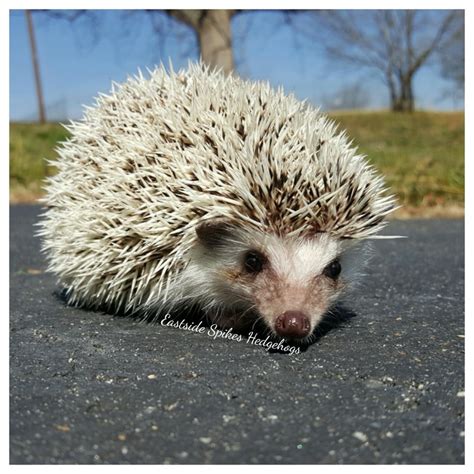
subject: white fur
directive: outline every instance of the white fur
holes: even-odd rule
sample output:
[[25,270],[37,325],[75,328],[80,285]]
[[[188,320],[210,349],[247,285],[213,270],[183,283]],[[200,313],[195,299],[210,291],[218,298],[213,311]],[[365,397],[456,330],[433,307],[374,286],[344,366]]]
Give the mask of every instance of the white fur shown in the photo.
[[[189,251],[189,264],[172,286],[171,301],[178,304],[195,302],[208,311],[230,311],[233,307],[248,308],[254,304],[249,294],[251,289],[232,284],[221,276],[223,270],[240,270],[242,266],[242,257],[247,251],[259,249],[268,259],[270,267],[280,281],[284,282],[291,288],[304,288],[310,285],[311,280],[321,275],[327,265],[337,258],[341,261],[342,271],[340,277],[344,281],[343,290],[348,291],[356,284],[370,258],[369,246],[366,242],[342,241],[328,234],[321,233],[311,238],[284,238],[255,231],[241,230],[230,240],[225,241],[219,250],[211,251],[200,245]],[[155,310],[160,303],[159,299],[152,306]]]
[[289,282],[297,284],[304,284],[317,275],[321,274],[325,267],[338,256],[338,251],[339,247],[337,239],[332,237],[327,234],[320,234],[311,239],[285,239],[279,238],[275,246],[270,246],[269,250],[272,257],[272,262],[274,267],[278,274]]

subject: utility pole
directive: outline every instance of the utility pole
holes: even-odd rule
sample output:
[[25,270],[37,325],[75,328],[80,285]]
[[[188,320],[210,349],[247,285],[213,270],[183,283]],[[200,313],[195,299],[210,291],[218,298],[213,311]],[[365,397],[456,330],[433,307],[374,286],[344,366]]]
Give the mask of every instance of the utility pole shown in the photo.
[[37,98],[38,102],[39,118],[39,122],[43,125],[46,121],[46,117],[43,97],[41,81],[38,61],[36,43],[31,12],[30,10],[25,10],[25,14],[27,22],[28,28],[29,39],[30,43],[32,60],[34,72],[36,91]]

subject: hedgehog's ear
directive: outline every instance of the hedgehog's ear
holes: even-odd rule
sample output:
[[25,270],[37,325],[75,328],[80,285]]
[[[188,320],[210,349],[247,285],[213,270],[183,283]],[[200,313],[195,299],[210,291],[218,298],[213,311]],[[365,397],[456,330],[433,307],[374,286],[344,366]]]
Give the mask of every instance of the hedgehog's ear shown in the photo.
[[199,241],[208,248],[213,248],[222,244],[226,240],[232,237],[234,233],[234,226],[229,222],[223,219],[208,219],[200,223],[196,228],[196,233]]

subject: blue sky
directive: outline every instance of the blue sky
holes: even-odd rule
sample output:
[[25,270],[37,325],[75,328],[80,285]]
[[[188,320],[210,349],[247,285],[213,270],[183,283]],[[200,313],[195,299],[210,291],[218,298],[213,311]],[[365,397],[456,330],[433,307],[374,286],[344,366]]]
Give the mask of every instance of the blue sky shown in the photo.
[[[35,28],[47,111],[50,119],[80,118],[82,111],[81,104],[91,104],[99,91],[108,92],[112,81],[120,82],[140,69],[152,68],[160,60],[166,63],[170,57],[176,69],[185,65],[189,59],[197,59],[197,49],[195,44],[175,35],[167,37],[164,45],[156,46],[148,23],[137,20],[138,30],[128,37],[121,37],[120,11],[104,11],[103,28],[97,42],[91,36],[91,29],[80,22],[73,27],[66,21],[48,19],[34,13]],[[235,57],[239,74],[250,79],[265,80],[317,105],[321,104],[324,98],[333,95],[340,87],[358,82],[363,83],[370,93],[372,108],[387,107],[388,94],[383,84],[376,78],[375,73],[367,70],[344,70],[332,63],[313,45],[295,36],[292,30],[282,23],[280,14],[272,12],[259,12],[235,16],[232,24],[234,36],[244,40],[235,43]],[[10,120],[35,120],[37,112],[33,76],[24,11],[11,11],[10,20]],[[462,108],[463,104],[446,95],[449,83],[440,78],[436,68],[423,68],[416,77],[414,84],[418,108],[450,110]]]

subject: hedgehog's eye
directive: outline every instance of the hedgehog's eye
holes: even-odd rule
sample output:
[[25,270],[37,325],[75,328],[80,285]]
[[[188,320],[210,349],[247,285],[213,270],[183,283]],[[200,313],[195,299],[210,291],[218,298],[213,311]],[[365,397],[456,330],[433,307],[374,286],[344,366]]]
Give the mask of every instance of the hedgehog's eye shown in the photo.
[[338,259],[335,259],[329,264],[324,268],[323,273],[326,276],[330,278],[335,280],[339,275],[341,272],[341,265]]
[[246,253],[244,257],[244,267],[247,272],[252,273],[257,273],[262,270],[265,258],[260,252],[251,250]]

